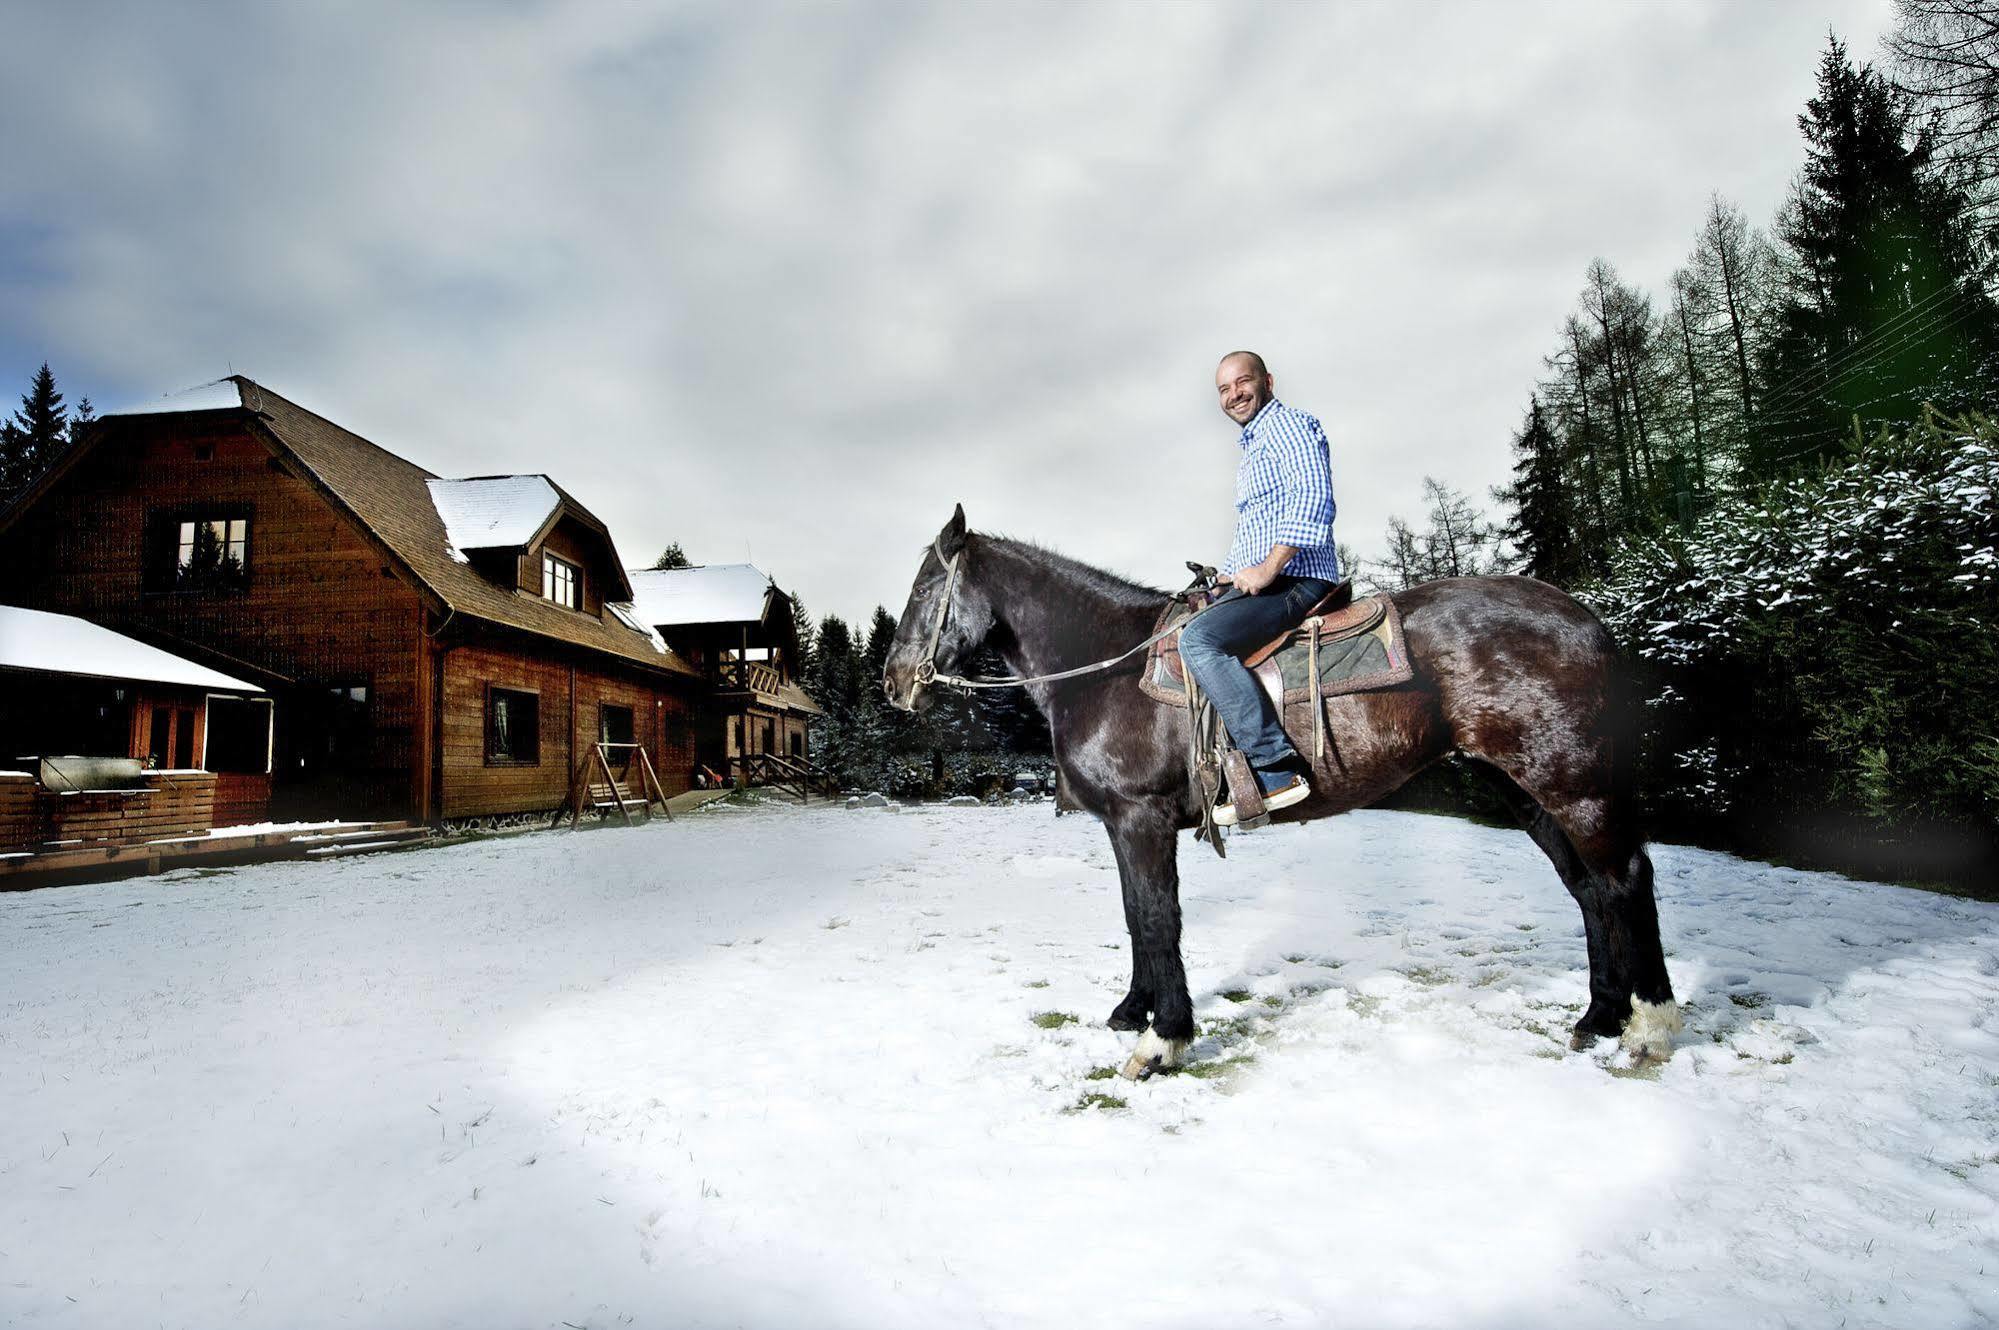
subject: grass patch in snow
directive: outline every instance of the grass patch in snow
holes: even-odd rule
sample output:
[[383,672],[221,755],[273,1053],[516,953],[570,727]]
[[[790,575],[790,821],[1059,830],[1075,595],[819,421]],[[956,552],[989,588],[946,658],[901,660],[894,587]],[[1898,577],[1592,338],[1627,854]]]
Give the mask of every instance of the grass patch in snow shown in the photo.
[[1245,1003],[1250,1001],[1253,995],[1249,990],[1238,988],[1220,991],[1219,996],[1229,1001],[1237,1003]]
[[1110,1066],[1104,1066],[1093,1069],[1085,1075],[1084,1079],[1092,1081],[1098,1081],[1111,1079],[1117,1075],[1117,1068]]
[[1078,1023],[1078,1017],[1070,1013],[1055,1011],[1048,1011],[1035,1014],[1030,1018],[1033,1024],[1044,1030],[1052,1030]]
[[1093,1091],[1085,1093],[1069,1108],[1064,1112],[1078,1113],[1099,1109],[1110,1111],[1123,1110],[1128,1106],[1126,1100],[1113,1095]]
[[1437,966],[1417,965],[1400,972],[1413,983],[1422,988],[1437,988],[1450,983],[1453,977],[1449,971]]
[[1037,980],[1026,981],[1023,986],[1032,989],[1044,989],[1050,986],[1050,981],[1043,979],[1035,979]]

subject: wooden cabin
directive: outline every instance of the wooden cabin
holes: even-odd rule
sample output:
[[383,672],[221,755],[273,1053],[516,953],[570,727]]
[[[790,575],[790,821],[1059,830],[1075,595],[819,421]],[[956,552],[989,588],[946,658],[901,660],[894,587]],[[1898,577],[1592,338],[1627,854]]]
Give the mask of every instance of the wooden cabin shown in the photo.
[[662,570],[630,570],[635,615],[658,632],[674,651],[700,671],[708,691],[694,733],[696,759],[706,771],[731,780],[745,769],[745,759],[776,753],[803,765],[811,762],[808,720],[822,711],[796,682],[798,646],[792,601],[767,574],[749,563]]
[[633,593],[607,528],[547,476],[440,477],[239,375],[155,411],[107,415],[0,517],[0,546],[13,572],[13,598],[36,608],[76,615],[259,685],[276,703],[270,812],[275,818],[404,817],[433,821],[543,814],[563,804],[578,768],[600,739],[643,744],[669,793],[691,785],[700,672],[621,606]]
[[270,794],[272,701],[256,686],[72,616],[10,606],[0,608],[0,768],[0,845],[132,839],[262,822]]

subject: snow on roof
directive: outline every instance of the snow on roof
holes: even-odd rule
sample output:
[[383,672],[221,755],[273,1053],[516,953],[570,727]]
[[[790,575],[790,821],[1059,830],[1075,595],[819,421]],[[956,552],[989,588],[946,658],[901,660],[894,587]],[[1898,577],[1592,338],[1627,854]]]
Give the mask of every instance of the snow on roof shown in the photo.
[[229,377],[154,397],[141,399],[104,415],[134,415],[238,408],[242,405],[241,392],[238,383]]
[[561,500],[548,479],[540,475],[514,475],[455,480],[431,479],[425,483],[454,551],[525,546],[535,537]]
[[606,606],[624,625],[647,638],[655,649],[662,654],[670,654],[669,648],[656,629],[639,618],[634,606],[628,603],[610,602],[606,601]]
[[770,577],[755,566],[746,563],[703,566],[685,569],[629,571],[636,612],[646,624],[656,626],[755,621],[762,619]]
[[0,605],[0,667],[184,685],[250,693],[266,691],[256,685],[227,676],[74,616]]

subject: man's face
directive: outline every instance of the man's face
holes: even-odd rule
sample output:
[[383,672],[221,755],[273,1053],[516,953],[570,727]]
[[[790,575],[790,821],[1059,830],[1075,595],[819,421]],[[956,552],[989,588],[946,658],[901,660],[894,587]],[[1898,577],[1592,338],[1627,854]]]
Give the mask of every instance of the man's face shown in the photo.
[[1242,357],[1232,357],[1223,361],[1217,370],[1217,388],[1221,406],[1227,416],[1238,425],[1247,425],[1272,398],[1270,375],[1258,372],[1254,362]]

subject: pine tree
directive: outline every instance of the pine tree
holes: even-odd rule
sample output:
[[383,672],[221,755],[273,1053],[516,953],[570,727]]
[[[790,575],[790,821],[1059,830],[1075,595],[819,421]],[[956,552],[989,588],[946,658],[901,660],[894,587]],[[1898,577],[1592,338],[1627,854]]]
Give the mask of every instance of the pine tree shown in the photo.
[[692,566],[680,543],[676,541],[668,545],[651,565],[651,569],[656,571],[684,569]]
[[873,614],[861,660],[862,693],[858,700],[862,723],[861,765],[878,773],[880,786],[892,792],[899,782],[893,777],[897,759],[916,748],[917,728],[913,714],[893,708],[880,685],[897,631],[897,621],[880,605]]
[[12,500],[24,486],[19,477],[23,469],[22,460],[26,447],[25,437],[11,419],[0,420],[0,506]]
[[1983,371],[1999,338],[1999,318],[1975,275],[1965,198],[1936,168],[1928,136],[1916,131],[1907,104],[1870,65],[1856,69],[1835,37],[1820,62],[1818,90],[1799,119],[1808,155],[1777,229],[1785,250],[1784,292],[1774,342],[1766,355],[1763,409],[1751,442],[1750,471],[1763,479],[1848,452],[1856,431],[1868,436],[1883,422],[1914,420],[1927,400],[1951,412],[1987,402],[1990,391]]
[[792,663],[792,677],[801,683],[811,676],[816,656],[816,631],[815,626],[799,595],[794,592],[789,595],[791,620],[796,642],[794,659]]
[[68,443],[68,421],[62,398],[48,364],[44,362],[32,381],[30,391],[21,398],[21,406],[14,416],[6,454],[0,461],[4,466],[8,498],[26,488]]
[[1519,458],[1514,467],[1515,480],[1496,495],[1513,513],[1502,534],[1516,551],[1521,572],[1559,586],[1573,586],[1587,576],[1589,570],[1576,532],[1575,505],[1565,487],[1559,442],[1550,428],[1538,397],[1531,399],[1529,415],[1513,445]]
[[91,427],[97,420],[97,415],[89,396],[81,397],[70,415],[68,424],[66,445],[73,448],[86,437]]

